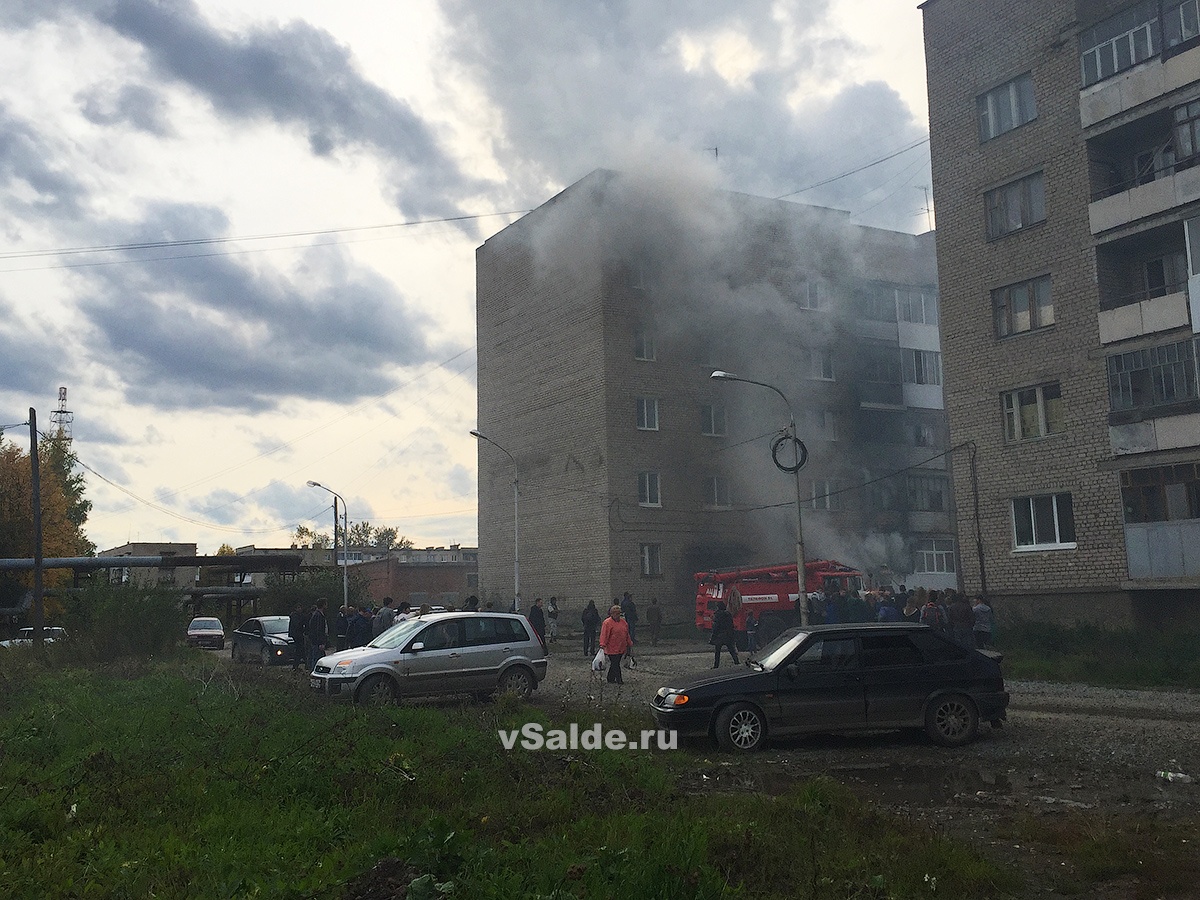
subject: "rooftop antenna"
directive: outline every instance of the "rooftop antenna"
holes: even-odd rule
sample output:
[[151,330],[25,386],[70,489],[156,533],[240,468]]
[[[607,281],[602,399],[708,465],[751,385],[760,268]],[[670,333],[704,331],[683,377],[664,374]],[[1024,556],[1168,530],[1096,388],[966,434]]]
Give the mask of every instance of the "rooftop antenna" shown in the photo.
[[67,387],[61,386],[58,392],[58,408],[49,415],[51,420],[56,438],[62,438],[69,442],[72,438],[73,413],[66,408],[67,394]]
[[709,148],[704,148],[706,152],[710,151],[714,153],[714,159],[719,161],[719,147],[715,147]]
[[925,206],[921,209],[927,214],[927,222],[928,230],[933,231],[932,210],[930,199],[930,192],[928,186],[916,186],[917,189],[924,191],[925,197]]

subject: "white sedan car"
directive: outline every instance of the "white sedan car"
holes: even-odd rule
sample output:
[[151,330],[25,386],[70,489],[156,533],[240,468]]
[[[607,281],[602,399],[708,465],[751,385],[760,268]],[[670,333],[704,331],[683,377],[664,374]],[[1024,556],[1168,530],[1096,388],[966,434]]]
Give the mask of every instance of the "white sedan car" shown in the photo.
[[[0,641],[0,647],[33,646],[33,627],[25,627],[20,630],[16,638]],[[43,630],[43,638],[45,642],[50,643],[67,639],[65,628],[45,626]]]

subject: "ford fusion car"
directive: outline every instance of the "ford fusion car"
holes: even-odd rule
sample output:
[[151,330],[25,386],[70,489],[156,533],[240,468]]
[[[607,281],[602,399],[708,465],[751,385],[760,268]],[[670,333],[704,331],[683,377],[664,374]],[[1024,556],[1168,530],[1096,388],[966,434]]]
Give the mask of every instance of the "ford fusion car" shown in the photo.
[[247,620],[231,633],[231,654],[234,662],[258,661],[265,665],[290,664],[296,651],[289,633],[290,618],[285,615],[256,617]]
[[499,692],[527,698],[547,674],[546,648],[523,616],[512,614],[467,612],[446,612],[426,614],[397,624],[372,640],[368,645],[328,655],[319,659],[310,677],[312,688],[328,695],[363,702],[393,701],[399,697],[467,693],[481,697]]
[[746,752],[757,750],[771,737],[811,733],[922,728],[934,742],[947,746],[961,746],[975,739],[981,719],[997,728],[1005,718],[1009,698],[996,658],[959,645],[928,626],[906,623],[815,626],[787,630],[738,670],[716,673],[673,687],[660,688],[650,706],[659,727],[674,730],[683,736],[713,736],[723,749]]

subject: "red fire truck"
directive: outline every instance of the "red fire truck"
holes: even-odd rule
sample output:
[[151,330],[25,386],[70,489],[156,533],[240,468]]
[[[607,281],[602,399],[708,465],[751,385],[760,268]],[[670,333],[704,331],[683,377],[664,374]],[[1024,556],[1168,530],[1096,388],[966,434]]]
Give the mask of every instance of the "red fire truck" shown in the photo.
[[[757,634],[758,643],[761,647],[787,628],[801,623],[797,608],[797,565],[793,563],[757,568],[741,568],[700,572],[693,575],[697,583],[695,624],[698,628],[711,631],[713,614],[717,601],[724,601],[732,614],[740,639],[745,630],[746,614],[752,610],[759,623]],[[863,573],[833,560],[812,560],[805,563],[805,593],[841,591],[860,594],[864,588]]]

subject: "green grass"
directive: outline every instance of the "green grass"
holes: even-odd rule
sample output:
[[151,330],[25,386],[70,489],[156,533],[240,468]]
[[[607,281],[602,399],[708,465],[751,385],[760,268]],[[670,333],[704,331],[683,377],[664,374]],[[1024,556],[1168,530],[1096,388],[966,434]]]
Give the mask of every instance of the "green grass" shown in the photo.
[[1005,676],[1013,678],[1087,683],[1102,686],[1133,688],[1177,688],[1200,689],[1200,633],[1179,631],[1112,631],[1088,625],[1068,626],[1020,621],[1005,622],[1004,631],[998,635],[998,647],[1003,651]]
[[228,666],[198,653],[177,662],[124,661],[90,668],[56,669],[29,657],[8,661],[0,696],[0,883],[10,897],[200,897],[358,898],[393,896],[378,886],[390,877],[414,898],[629,897],[665,898],[776,897],[844,898],[994,897],[1018,890],[1018,878],[936,831],[874,812],[830,780],[801,783],[780,797],[694,793],[683,788],[698,762],[692,751],[503,751],[495,731],[534,720],[556,728],[574,722],[637,730],[650,726],[644,713],[625,709],[547,711],[513,702],[359,709],[313,697],[286,673]]

